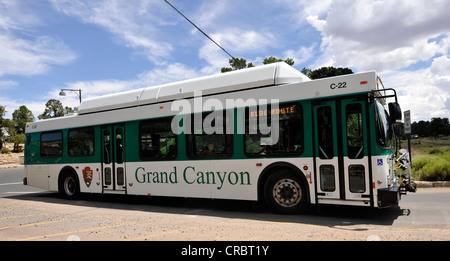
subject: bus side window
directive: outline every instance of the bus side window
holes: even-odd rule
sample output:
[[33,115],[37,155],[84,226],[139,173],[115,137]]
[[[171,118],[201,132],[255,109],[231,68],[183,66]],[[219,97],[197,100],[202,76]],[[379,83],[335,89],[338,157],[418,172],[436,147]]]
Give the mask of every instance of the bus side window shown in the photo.
[[[290,156],[294,156],[302,154],[304,149],[304,139],[303,116],[302,106],[298,103],[290,103],[288,104],[279,104],[278,108],[271,106],[261,106],[250,108],[246,108],[245,113],[245,125],[244,146],[245,154],[250,157]],[[271,118],[275,113],[279,119],[278,125],[279,129],[278,141],[274,141],[274,144],[266,144],[262,142],[263,138],[269,138],[273,134],[263,134],[260,128],[262,122],[270,126],[271,122]]]
[[347,143],[347,154],[350,159],[358,159],[363,158],[364,154],[363,128],[362,115],[362,106],[358,102],[354,104],[350,104],[346,106],[346,121]]
[[[111,162],[111,136],[110,131],[109,129],[105,129],[103,132],[103,160],[104,164],[110,164]],[[109,185],[108,183],[107,185]]]
[[117,128],[116,131],[116,139],[115,143],[116,151],[116,162],[120,164],[124,163],[123,162],[123,141],[123,137],[122,128]]
[[81,128],[69,130],[68,135],[68,152],[69,156],[75,157],[84,156],[92,156],[94,153],[94,147],[95,141],[94,130],[91,126],[90,128]]
[[41,134],[40,145],[40,155],[43,157],[61,157],[63,153],[63,145],[62,136],[63,136],[61,131],[57,131],[55,132],[51,132],[43,133]]
[[319,149],[319,155],[320,159],[331,159],[334,157],[333,138],[332,114],[331,106],[325,106],[323,107],[319,107],[317,110],[318,145]]
[[177,142],[176,135],[172,132],[171,128],[171,124],[172,118],[165,118],[161,119],[156,119],[144,121],[140,123],[139,128],[139,155],[142,160],[166,160],[175,159],[177,156]]
[[[194,158],[230,158],[233,154],[233,134],[226,134],[226,127],[231,125],[233,119],[229,119],[224,115],[227,115],[225,111],[215,111],[210,113],[203,113],[200,117],[193,115],[191,117],[191,134],[187,134],[187,152],[189,157]],[[196,123],[195,120],[202,121]]]

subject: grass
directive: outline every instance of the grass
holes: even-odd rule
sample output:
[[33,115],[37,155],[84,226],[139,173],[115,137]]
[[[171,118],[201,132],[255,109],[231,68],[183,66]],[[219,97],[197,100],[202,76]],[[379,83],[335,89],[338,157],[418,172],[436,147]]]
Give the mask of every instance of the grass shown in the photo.
[[[450,181],[450,136],[435,139],[434,137],[428,138],[423,138],[411,141],[412,153],[412,173],[414,180],[425,181]],[[404,142],[401,147],[405,147],[408,145]]]

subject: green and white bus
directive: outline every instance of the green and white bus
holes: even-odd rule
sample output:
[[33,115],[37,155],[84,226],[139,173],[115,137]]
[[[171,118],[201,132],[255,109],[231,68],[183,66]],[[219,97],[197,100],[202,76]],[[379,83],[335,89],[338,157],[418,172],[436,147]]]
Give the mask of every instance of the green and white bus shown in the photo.
[[[284,63],[276,63],[268,65],[83,100],[76,114],[36,122],[28,123],[26,131],[24,184],[42,189],[58,191],[66,198],[74,198],[80,193],[101,193],[240,200],[263,201],[273,210],[284,213],[300,212],[311,204],[334,204],[376,207],[387,207],[398,203],[402,188],[395,173],[393,153],[393,125],[402,118],[395,91],[384,88],[375,71],[313,80]],[[276,118],[277,122],[268,127],[277,134],[273,140],[260,124]],[[396,99],[388,104],[387,99]]]

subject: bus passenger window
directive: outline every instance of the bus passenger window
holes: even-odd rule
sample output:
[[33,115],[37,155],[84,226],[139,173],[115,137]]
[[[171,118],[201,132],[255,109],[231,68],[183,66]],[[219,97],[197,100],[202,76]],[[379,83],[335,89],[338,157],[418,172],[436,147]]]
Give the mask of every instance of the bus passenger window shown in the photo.
[[[105,129],[103,132],[103,162],[106,164],[110,164],[112,155],[111,152],[111,136],[110,131],[109,129]],[[108,183],[107,185],[109,185]]]
[[120,164],[123,163],[123,139],[122,128],[118,128],[117,130],[116,128],[116,162]]
[[322,191],[332,192],[335,191],[335,169],[333,165],[321,165],[320,168],[320,187]]
[[333,144],[333,131],[331,106],[325,106],[317,108],[317,126],[318,138],[319,154],[320,159],[331,159],[334,157]]
[[[250,157],[291,156],[303,154],[304,146],[303,113],[301,105],[297,103],[290,103],[288,104],[279,104],[278,108],[276,109],[270,106],[261,106],[250,108],[246,108],[245,113],[245,124],[244,147],[245,154]],[[278,141],[274,141],[274,144],[264,144],[261,139],[271,137],[271,133],[267,134],[263,134],[260,128],[261,124],[270,126],[271,122],[271,118],[275,113],[279,119],[278,125],[279,129]]]
[[365,176],[365,169],[363,165],[351,165],[348,167],[349,175],[349,188],[352,193],[363,193],[366,191]]
[[58,131],[54,132],[41,133],[40,148],[40,155],[43,157],[61,157],[63,153],[63,148],[62,133],[61,131]]
[[363,126],[362,115],[362,106],[358,102],[354,104],[350,104],[346,106],[346,121],[347,143],[347,154],[350,159],[358,159],[363,158],[364,154]]
[[[225,117],[226,113],[225,111],[214,111],[214,112],[202,114],[202,117],[196,117],[192,114],[191,121],[191,134],[187,134],[187,148],[188,156],[194,158],[230,158],[233,153],[233,135],[229,134],[226,134],[226,127],[232,125],[231,121],[234,119],[229,119]],[[196,123],[195,120],[202,121]]]
[[173,133],[171,129],[171,124],[172,118],[165,118],[161,119],[156,119],[144,121],[140,123],[139,130],[139,155],[142,160],[166,160],[175,159],[177,155],[177,143],[176,134]]
[[68,152],[69,156],[75,157],[82,156],[90,156],[94,154],[94,143],[95,145],[94,137],[95,139],[94,132],[94,128],[80,128],[76,129],[69,130],[68,135]]

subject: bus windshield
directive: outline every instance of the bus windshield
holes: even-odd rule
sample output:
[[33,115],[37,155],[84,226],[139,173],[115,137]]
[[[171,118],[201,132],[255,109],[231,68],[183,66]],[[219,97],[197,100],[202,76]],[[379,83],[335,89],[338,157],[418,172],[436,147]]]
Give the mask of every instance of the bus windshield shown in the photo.
[[376,101],[376,107],[375,114],[376,120],[375,118],[376,124],[376,135],[377,143],[379,147],[385,149],[389,149],[391,148],[391,144],[392,134],[391,126],[389,123],[389,115],[382,104],[377,100]]

